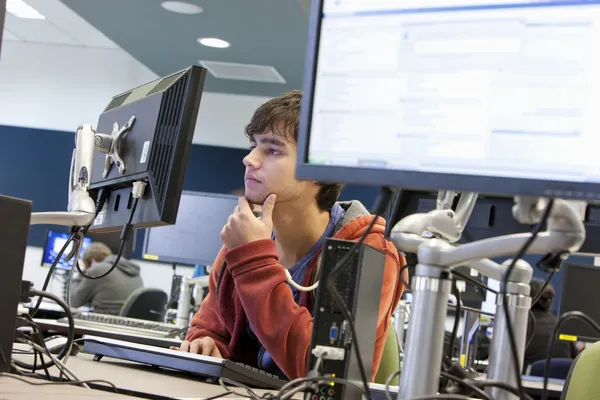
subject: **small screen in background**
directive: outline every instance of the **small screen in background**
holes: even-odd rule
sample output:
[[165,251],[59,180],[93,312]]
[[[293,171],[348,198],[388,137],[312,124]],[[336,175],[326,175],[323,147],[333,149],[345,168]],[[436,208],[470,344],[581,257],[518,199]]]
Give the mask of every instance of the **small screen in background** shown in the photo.
[[[61,232],[49,230],[47,235],[43,252],[42,261],[41,265],[45,267],[50,267],[58,255],[60,251],[69,238],[71,234],[66,232]],[[66,262],[65,257],[72,251],[73,244],[70,243],[57,265],[57,268],[69,270],[73,266],[74,258]],[[80,256],[84,253],[86,249],[92,242],[92,238],[85,237],[84,240]]]

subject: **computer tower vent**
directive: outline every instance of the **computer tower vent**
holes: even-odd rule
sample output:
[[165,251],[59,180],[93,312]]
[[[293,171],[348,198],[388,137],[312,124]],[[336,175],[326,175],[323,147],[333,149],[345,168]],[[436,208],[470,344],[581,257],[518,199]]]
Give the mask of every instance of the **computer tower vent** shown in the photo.
[[129,96],[132,92],[132,90],[121,95],[114,97],[108,105],[104,111],[105,112],[121,106]]
[[171,86],[176,80],[180,78],[180,76],[186,71],[181,71],[181,72],[168,76],[159,81],[153,89],[149,91],[148,96],[161,92],[165,90]]
[[169,173],[170,167],[173,162],[173,155],[175,151],[178,132],[178,127],[181,122],[181,117],[182,103],[185,98],[188,76],[183,77],[165,92],[162,101],[156,130],[155,141],[153,146],[154,150],[150,157],[149,166],[150,173],[153,178],[153,188],[158,208],[162,210],[164,205],[167,192],[167,187],[169,183]]
[[[353,304],[354,300],[354,294],[353,277],[357,274],[359,252],[354,251],[346,260],[335,279],[335,286],[343,301],[347,305]],[[329,247],[324,261],[333,268],[348,252],[351,246],[355,243],[351,242],[347,244]],[[341,309],[338,304],[333,298],[329,291],[325,291],[323,302],[329,306],[332,312],[341,313]]]

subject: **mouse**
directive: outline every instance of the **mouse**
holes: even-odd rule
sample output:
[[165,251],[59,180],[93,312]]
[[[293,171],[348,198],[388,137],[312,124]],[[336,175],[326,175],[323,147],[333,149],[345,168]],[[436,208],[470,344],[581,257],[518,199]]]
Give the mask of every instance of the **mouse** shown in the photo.
[[[55,335],[57,336],[52,336],[45,339],[45,344],[51,354],[59,354],[61,350],[67,343],[67,339],[65,336]],[[77,344],[73,343],[71,350],[70,355],[75,355],[79,353],[79,348]]]

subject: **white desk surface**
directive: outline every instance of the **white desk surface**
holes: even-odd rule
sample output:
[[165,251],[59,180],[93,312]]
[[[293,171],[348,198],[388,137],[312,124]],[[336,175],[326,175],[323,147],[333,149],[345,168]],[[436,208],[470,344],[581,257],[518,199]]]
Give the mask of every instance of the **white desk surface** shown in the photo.
[[0,391],[2,400],[29,400],[33,398],[43,400],[65,400],[66,398],[87,399],[87,398],[116,400],[135,399],[132,397],[96,390],[91,390],[84,388],[71,385],[31,385],[43,382],[38,379],[26,378],[23,379],[33,383],[31,384],[12,378],[13,375],[9,374],[0,376]]
[[[174,371],[159,370],[147,365],[105,357],[100,361],[93,361],[92,354],[80,353],[75,356],[70,356],[66,365],[80,380],[102,379],[111,382],[118,388],[125,390],[181,399],[191,400],[202,399],[220,394],[225,391],[217,384],[210,384],[193,378]],[[223,397],[223,399],[240,399],[234,394]],[[256,393],[260,395],[269,391],[255,389]],[[58,371],[53,367],[51,373],[58,375]],[[244,393],[244,389],[237,389],[240,393]],[[17,355],[21,359],[27,356]],[[109,393],[102,391],[93,391],[103,393]],[[0,386],[0,392],[4,396]],[[22,346],[16,344],[15,347]]]

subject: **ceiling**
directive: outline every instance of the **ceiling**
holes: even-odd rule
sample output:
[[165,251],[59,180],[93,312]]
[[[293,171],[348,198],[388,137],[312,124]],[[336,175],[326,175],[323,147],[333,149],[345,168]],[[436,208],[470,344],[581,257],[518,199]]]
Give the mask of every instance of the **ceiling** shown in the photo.
[[72,46],[81,46],[101,48],[119,48],[115,44],[72,12],[67,6],[57,0],[27,0],[27,4],[46,17],[42,20],[18,18],[10,13],[6,13],[3,40],[20,42],[37,43]]
[[[223,73],[241,74],[246,78],[238,79],[217,78],[209,72],[205,86],[206,91],[232,94],[276,97],[286,91],[302,87],[308,20],[307,10],[311,0],[186,0],[201,7],[203,12],[196,15],[186,15],[169,12],[161,7],[161,0],[106,0],[98,1],[60,0],[67,6],[120,47],[161,77],[193,64],[197,64],[200,60],[273,67],[286,83],[265,82],[247,79],[265,79],[266,73],[273,74],[272,68],[266,70],[233,65],[215,65]],[[232,46],[223,49],[201,46],[196,40],[201,37],[215,37],[228,41]],[[27,0],[33,6],[34,0]]]

